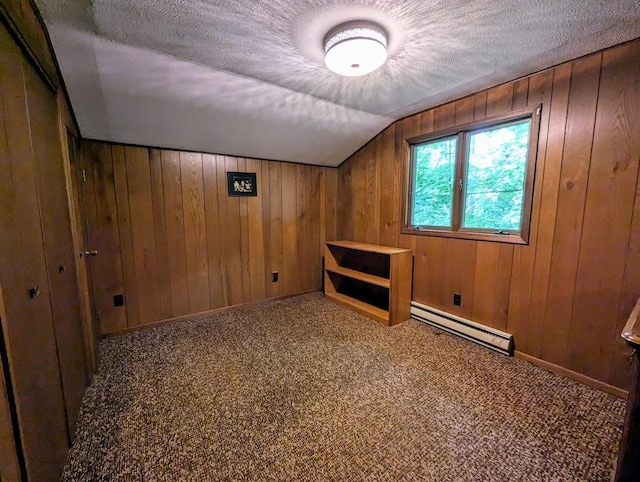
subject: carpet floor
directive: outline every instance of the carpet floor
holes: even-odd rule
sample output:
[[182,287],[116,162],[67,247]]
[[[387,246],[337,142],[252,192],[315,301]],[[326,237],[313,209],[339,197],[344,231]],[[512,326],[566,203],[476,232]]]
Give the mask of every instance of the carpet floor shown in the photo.
[[397,481],[610,481],[624,414],[624,401],[538,368],[522,360],[506,357],[413,320],[390,328],[342,308],[314,293],[208,316],[201,319],[108,338],[102,342],[100,367],[85,397],[63,477],[65,481],[216,481],[220,480]]

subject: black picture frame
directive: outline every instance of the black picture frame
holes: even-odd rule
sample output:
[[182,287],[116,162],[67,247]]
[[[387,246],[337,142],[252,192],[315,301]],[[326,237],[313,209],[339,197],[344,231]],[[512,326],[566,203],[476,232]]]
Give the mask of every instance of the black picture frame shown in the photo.
[[256,173],[240,172],[227,172],[228,197],[253,197],[257,196],[257,177]]

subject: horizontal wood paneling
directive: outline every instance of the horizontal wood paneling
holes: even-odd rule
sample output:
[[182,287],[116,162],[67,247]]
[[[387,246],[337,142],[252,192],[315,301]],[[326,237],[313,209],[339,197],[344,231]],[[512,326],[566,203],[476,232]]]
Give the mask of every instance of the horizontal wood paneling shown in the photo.
[[[625,388],[629,378],[628,349],[619,340],[620,330],[640,292],[638,272],[638,233],[640,211],[637,197],[640,154],[640,41],[634,41],[437,107],[394,123],[343,164],[338,171],[337,238],[411,248],[414,252],[413,299],[514,334],[517,351],[611,385]],[[400,234],[403,171],[407,155],[406,138],[540,103],[542,110],[529,245],[515,245]],[[453,292],[462,293],[462,307],[453,306]]]
[[[82,143],[82,157],[93,168],[85,187],[89,208],[89,230],[99,252],[95,260],[96,292],[103,334],[223,307],[322,288],[321,256],[324,240],[336,238],[336,221],[338,174],[337,169],[196,153],[144,148],[87,141]],[[258,177],[258,196],[249,198],[227,197],[226,171],[256,172]],[[113,297],[124,293],[124,307],[114,307]],[[279,271],[279,282],[272,283],[272,271]]]

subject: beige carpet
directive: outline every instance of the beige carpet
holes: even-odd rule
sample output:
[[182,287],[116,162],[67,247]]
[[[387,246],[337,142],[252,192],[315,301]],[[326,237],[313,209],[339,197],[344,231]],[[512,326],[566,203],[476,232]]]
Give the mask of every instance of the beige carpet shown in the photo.
[[100,367],[83,403],[74,446],[70,452],[63,481],[293,480],[378,481],[610,481],[625,405],[619,399],[540,369],[524,361],[509,358],[412,320],[390,329],[335,305],[317,293],[245,308],[191,321],[103,340]]

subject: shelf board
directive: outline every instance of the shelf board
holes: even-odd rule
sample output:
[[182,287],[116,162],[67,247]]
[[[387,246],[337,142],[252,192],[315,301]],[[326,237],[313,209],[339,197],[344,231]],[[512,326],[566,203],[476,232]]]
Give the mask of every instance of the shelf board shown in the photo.
[[385,288],[390,289],[390,281],[389,279],[374,275],[351,269],[339,266],[327,266],[325,269],[330,272],[336,273],[350,278],[358,280]]
[[359,312],[364,315],[375,319],[384,324],[388,324],[389,320],[389,313],[388,311],[351,297],[341,293],[334,292],[332,293],[325,293],[325,297],[329,298],[337,303]]
[[373,245],[365,243],[361,243],[350,241],[331,241],[326,243],[329,246],[334,246],[344,248],[369,252],[384,254],[388,255],[407,252],[411,252],[411,250],[402,248],[390,247],[389,246]]

